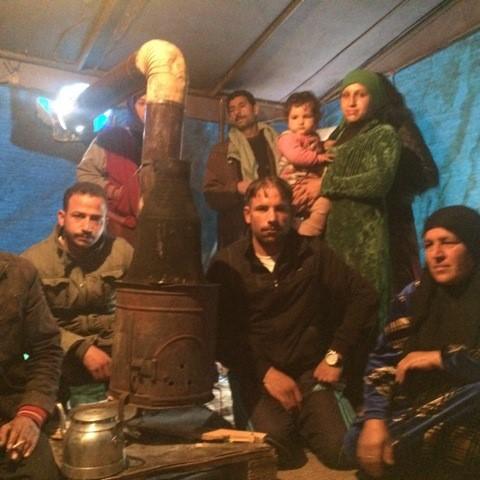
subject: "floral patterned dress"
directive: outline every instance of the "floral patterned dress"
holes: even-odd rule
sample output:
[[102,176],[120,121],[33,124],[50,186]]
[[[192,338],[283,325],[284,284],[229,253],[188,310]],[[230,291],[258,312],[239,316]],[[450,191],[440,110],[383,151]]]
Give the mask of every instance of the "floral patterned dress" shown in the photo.
[[[336,147],[336,157],[324,176],[321,195],[328,197],[332,203],[331,210],[327,220],[326,240],[330,247],[352,267],[370,281],[379,294],[381,303],[379,315],[380,325],[385,323],[387,308],[391,293],[391,273],[386,206],[386,197],[391,187],[397,168],[401,147],[399,138],[394,128],[373,119],[367,123],[354,137]],[[337,137],[341,139],[342,131]]]

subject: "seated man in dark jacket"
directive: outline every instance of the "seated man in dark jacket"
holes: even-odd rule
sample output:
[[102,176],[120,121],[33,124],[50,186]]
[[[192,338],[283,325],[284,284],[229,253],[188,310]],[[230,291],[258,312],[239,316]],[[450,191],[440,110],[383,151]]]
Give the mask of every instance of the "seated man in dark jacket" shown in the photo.
[[41,431],[42,426],[48,416],[54,409],[61,369],[62,357],[59,331],[46,303],[38,276],[34,268],[28,261],[6,253],[0,253],[0,464],[0,479],[10,479],[53,480],[59,478],[47,438]]
[[319,238],[303,237],[290,228],[292,216],[290,186],[278,178],[266,178],[252,182],[246,193],[245,219],[250,228],[251,237],[240,240],[219,252],[214,258],[208,272],[209,281],[220,284],[218,345],[217,356],[239,383],[240,400],[254,429],[268,433],[278,452],[282,466],[293,466],[303,461],[297,438],[299,434],[319,458],[330,466],[340,466],[340,451],[347,424],[339,406],[348,403],[341,395],[342,370],[351,360],[353,351],[366,342],[377,316],[377,299],[373,288],[333,253]]
[[105,395],[102,389],[97,393],[99,382],[108,382],[110,375],[116,300],[115,281],[122,277],[130,264],[134,249],[122,238],[112,238],[105,234],[107,207],[105,192],[100,186],[86,182],[79,182],[67,189],[64,195],[63,209],[58,212],[57,223],[52,233],[44,240],[30,247],[22,255],[33,263],[38,270],[49,306],[61,329],[61,344],[65,353],[61,386],[62,400],[67,400],[72,386],[77,387],[77,402],[99,400]]

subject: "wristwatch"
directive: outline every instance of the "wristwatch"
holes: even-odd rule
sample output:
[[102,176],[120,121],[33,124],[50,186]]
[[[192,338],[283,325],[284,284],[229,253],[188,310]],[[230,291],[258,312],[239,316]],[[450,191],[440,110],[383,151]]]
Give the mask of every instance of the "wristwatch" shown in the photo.
[[326,352],[325,359],[326,364],[332,367],[341,367],[342,365],[342,359],[340,354],[334,350],[330,349]]

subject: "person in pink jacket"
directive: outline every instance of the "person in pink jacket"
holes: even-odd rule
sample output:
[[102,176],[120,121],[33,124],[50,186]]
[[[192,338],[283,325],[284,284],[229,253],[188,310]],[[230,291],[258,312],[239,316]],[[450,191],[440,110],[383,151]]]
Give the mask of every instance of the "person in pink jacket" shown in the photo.
[[[293,185],[307,176],[317,176],[322,177],[329,162],[333,160],[333,152],[325,152],[325,148],[330,148],[335,142],[322,142],[316,132],[316,127],[320,117],[319,102],[312,92],[305,91],[292,94],[287,100],[285,107],[288,123],[288,129],[280,135],[277,141],[278,150],[281,156],[280,165],[280,176]],[[319,197],[306,209],[299,211],[296,226],[297,231],[302,235],[309,236],[321,235],[324,231],[327,217],[331,202],[326,197]]]

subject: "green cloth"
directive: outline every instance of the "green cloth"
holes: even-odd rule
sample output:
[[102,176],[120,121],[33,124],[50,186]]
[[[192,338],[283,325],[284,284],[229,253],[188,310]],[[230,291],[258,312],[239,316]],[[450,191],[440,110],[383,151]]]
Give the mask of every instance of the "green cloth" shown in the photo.
[[71,386],[70,389],[69,405],[71,409],[79,405],[91,403],[96,403],[107,399],[107,389],[105,384],[101,383],[93,383],[76,386]]
[[334,388],[334,393],[337,404],[341,415],[347,429],[349,429],[355,419],[356,415],[354,410],[350,403],[343,393],[343,388],[337,388],[334,386],[326,385],[322,383],[318,383],[313,387],[312,392],[316,392],[331,389],[329,388]]
[[391,280],[387,217],[385,200],[394,178],[398,163],[401,147],[399,138],[393,127],[382,123],[375,119],[368,122],[357,135],[335,148],[336,156],[325,175],[323,181],[321,195],[330,198],[332,205],[327,221],[326,240],[330,247],[350,266],[354,268],[375,287],[380,297],[380,324],[384,323],[391,292]]
[[382,106],[386,101],[386,94],[380,78],[376,73],[366,70],[357,69],[352,71],[346,75],[342,82],[341,87],[342,90],[351,84],[358,83],[366,87],[373,101],[375,109],[377,109]]

